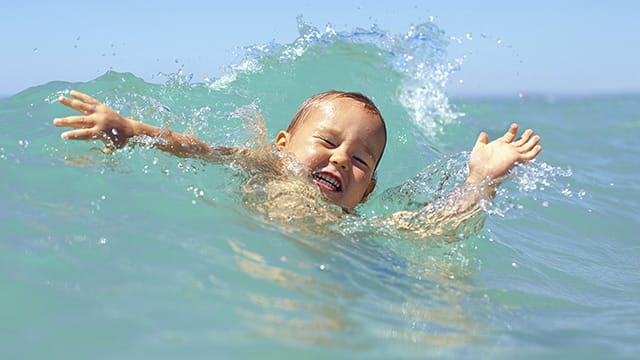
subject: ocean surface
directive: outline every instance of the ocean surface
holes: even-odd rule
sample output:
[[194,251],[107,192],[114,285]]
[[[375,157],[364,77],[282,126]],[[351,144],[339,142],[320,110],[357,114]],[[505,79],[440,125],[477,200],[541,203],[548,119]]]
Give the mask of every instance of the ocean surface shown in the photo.
[[[447,79],[464,64],[447,58],[447,40],[442,30],[430,23],[413,26],[404,34],[391,34],[375,27],[342,32],[300,24],[300,37],[288,45],[272,43],[247,47],[245,56],[218,77],[195,83],[186,69],[160,74],[153,84],[128,73],[109,72],[87,83],[53,81],[0,100],[0,351],[2,359],[323,359],[541,359],[633,359],[640,355],[640,242],[638,238],[640,193],[640,95],[558,97],[518,95],[495,98],[449,98],[446,91]],[[359,210],[361,218],[346,217],[320,232],[302,222],[294,226],[270,221],[243,204],[242,179],[235,168],[175,157],[141,145],[126,147],[109,156],[99,151],[102,143],[62,141],[52,119],[74,114],[55,100],[73,88],[92,95],[125,115],[176,131],[191,131],[210,144],[245,146],[256,144],[250,124],[261,114],[271,137],[287,126],[300,103],[310,95],[330,89],[360,91],[374,99],[387,121],[389,143],[378,171],[378,190]],[[393,230],[372,228],[361,221],[437,197],[465,177],[467,156],[479,131],[487,131],[492,139],[504,133],[511,121],[536,130],[544,149],[536,161],[516,168],[487,209],[485,227],[465,240],[453,243],[394,235]]]

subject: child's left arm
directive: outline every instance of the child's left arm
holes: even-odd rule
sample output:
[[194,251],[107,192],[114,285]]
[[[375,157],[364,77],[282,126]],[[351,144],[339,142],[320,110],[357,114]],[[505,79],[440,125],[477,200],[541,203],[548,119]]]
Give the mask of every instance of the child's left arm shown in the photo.
[[[527,129],[520,138],[516,139],[518,124],[512,124],[509,129],[502,137],[490,142],[488,135],[484,132],[480,134],[472,151],[468,162],[469,170],[469,175],[463,184],[458,186],[446,196],[432,203],[417,211],[401,211],[393,214],[393,221],[401,228],[413,231],[424,237],[438,236],[450,241],[456,241],[476,231],[478,227],[482,225],[482,219],[478,219],[476,215],[482,213],[482,202],[491,200],[495,195],[497,188],[512,168],[535,158],[540,152],[542,148],[538,143],[541,137],[534,135],[532,129]],[[476,218],[480,221],[468,221]]]
[[533,130],[529,129],[525,130],[521,137],[516,139],[518,128],[518,124],[513,123],[502,137],[490,142],[488,136],[484,131],[480,134],[472,151],[468,162],[469,170],[469,175],[465,181],[467,183],[486,186],[490,193],[491,198],[495,195],[495,191],[500,183],[513,167],[531,160],[535,158],[543,148],[538,144],[541,138],[537,135],[533,135]]

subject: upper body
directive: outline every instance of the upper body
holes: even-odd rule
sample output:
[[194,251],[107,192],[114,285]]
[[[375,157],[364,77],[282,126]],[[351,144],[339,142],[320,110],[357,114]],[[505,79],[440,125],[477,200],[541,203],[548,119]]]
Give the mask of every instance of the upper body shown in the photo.
[[[125,146],[130,137],[147,136],[156,138],[155,147],[181,157],[193,157],[219,163],[233,161],[248,170],[262,169],[267,178],[268,193],[285,194],[292,162],[299,165],[307,184],[327,201],[349,212],[365,201],[376,185],[375,173],[386,145],[386,128],[383,117],[371,100],[360,94],[333,91],[319,94],[308,99],[301,107],[287,130],[278,132],[272,150],[211,146],[190,135],[176,133],[123,117],[106,105],[87,95],[72,90],[73,99],[61,97],[60,102],[84,115],[54,119],[54,126],[75,128],[60,135],[65,139],[86,140],[99,139],[104,141],[109,151]],[[482,201],[492,199],[500,183],[513,167],[535,158],[541,150],[538,137],[529,128],[516,140],[518,125],[513,123],[503,136],[490,142],[487,134],[483,132],[478,137],[469,157],[469,174],[463,185],[455,189],[437,204],[429,204],[419,211],[399,211],[389,218],[398,228],[410,230],[421,236],[450,235],[455,240],[457,227],[481,212]],[[271,203],[261,204],[269,214],[282,212],[282,197],[273,197]],[[286,201],[295,203],[295,196],[288,196]]]

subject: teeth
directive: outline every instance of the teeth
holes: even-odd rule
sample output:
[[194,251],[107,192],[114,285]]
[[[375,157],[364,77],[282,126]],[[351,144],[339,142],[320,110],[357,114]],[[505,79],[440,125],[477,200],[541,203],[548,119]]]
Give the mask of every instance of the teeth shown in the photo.
[[336,191],[341,191],[341,188],[337,180],[330,176],[321,174],[314,173],[312,176],[315,179],[329,186],[335,190]]

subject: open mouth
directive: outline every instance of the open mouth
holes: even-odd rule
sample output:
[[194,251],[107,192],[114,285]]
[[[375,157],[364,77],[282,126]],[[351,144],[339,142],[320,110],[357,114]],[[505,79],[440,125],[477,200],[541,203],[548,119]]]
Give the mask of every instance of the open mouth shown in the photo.
[[311,176],[312,178],[321,184],[336,192],[340,192],[342,190],[339,179],[338,179],[332,175],[327,173],[312,173]]

